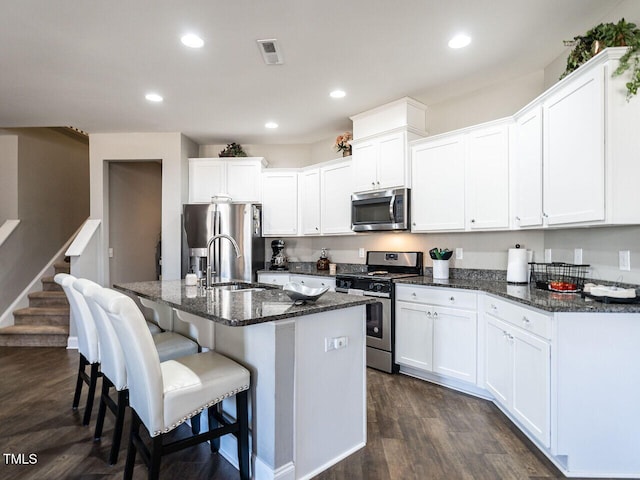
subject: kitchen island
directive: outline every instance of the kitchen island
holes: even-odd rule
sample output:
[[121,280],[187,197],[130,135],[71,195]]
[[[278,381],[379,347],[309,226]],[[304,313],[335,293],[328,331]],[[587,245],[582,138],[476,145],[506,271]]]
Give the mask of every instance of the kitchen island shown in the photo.
[[[237,282],[219,282],[214,289],[206,290],[185,286],[183,281],[158,281],[116,285],[115,288],[139,297],[143,303],[171,318],[172,325],[162,325],[191,336],[204,347],[213,349],[241,363],[251,371],[251,400],[252,476],[256,479],[289,479],[310,478],[363,447],[366,442],[365,307],[376,300],[369,298],[328,292],[314,303],[295,306],[283,290],[257,284],[241,284]],[[228,435],[222,438],[220,453],[237,466],[235,437]],[[223,404],[224,411],[235,415],[233,401]]]

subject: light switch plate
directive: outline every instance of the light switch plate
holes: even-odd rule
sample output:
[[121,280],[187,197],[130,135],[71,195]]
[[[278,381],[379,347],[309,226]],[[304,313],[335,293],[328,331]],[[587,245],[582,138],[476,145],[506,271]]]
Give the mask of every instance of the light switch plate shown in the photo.
[[583,252],[582,248],[575,248],[574,251],[574,264],[578,264],[579,265],[583,263]]
[[631,251],[628,250],[624,251],[619,251],[619,269],[625,271],[630,271],[631,267],[630,262],[630,252]]
[[358,252],[359,258],[364,258],[365,256],[365,249],[363,248],[359,248]]
[[455,251],[455,256],[456,260],[460,260],[463,259],[463,248],[456,248]]

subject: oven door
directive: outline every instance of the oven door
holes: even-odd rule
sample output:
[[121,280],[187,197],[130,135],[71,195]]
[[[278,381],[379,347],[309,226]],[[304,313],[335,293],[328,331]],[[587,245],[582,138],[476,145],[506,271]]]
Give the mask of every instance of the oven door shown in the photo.
[[391,327],[391,300],[388,298],[376,298],[377,303],[370,304],[366,305],[366,339],[367,347],[371,347],[389,352],[392,350]]

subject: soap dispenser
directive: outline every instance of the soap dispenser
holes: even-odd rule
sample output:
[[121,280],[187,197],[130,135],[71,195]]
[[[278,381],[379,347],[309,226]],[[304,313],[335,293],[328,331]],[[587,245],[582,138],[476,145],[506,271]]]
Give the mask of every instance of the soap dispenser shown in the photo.
[[319,271],[323,270],[321,271],[329,270],[329,262],[330,264],[328,257],[327,258],[326,248],[322,248],[322,251],[320,257],[317,262],[317,270]]

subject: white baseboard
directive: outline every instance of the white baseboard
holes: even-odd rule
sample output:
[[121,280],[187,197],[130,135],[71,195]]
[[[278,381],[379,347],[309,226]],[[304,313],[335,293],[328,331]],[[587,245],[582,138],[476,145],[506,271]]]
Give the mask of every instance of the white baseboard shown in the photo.
[[77,350],[78,348],[78,340],[77,336],[69,336],[67,340],[67,349],[73,349]]

